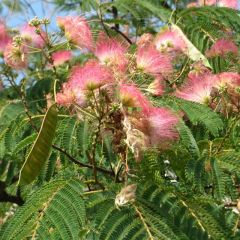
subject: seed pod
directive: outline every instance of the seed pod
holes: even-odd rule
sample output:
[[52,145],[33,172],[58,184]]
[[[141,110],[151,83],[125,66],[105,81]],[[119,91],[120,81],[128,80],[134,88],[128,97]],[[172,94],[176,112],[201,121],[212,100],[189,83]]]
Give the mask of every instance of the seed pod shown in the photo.
[[125,187],[121,190],[119,194],[117,194],[115,201],[115,203],[116,207],[120,207],[127,204],[128,202],[132,202],[135,201],[135,195],[137,187],[137,185],[136,184],[133,184],[129,185]]

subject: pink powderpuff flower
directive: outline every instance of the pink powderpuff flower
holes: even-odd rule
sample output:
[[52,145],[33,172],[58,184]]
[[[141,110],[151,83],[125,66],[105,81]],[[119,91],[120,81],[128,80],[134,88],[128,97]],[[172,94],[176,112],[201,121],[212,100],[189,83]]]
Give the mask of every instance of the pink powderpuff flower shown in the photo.
[[152,45],[148,45],[150,46],[142,47],[138,48],[136,56],[136,60],[137,66],[138,69],[142,69],[145,73],[147,73],[151,74],[155,76],[160,75],[166,76],[172,72],[172,67],[171,60],[168,56],[161,53],[157,51],[157,49]]
[[176,126],[178,124],[179,120],[177,116],[172,113],[169,109],[161,107],[158,108],[154,107],[149,112],[147,117],[148,127],[147,126],[150,145],[157,145],[162,147],[163,148],[167,147],[170,142],[178,139],[179,135],[177,131]]
[[210,102],[211,98],[211,94],[213,89],[216,85],[216,76],[215,76],[211,74],[202,74],[204,75],[199,75],[194,77],[192,76],[188,79],[186,83],[183,87],[176,91],[175,96],[179,97],[177,98],[182,98],[189,101],[197,102],[203,104],[207,104]]
[[62,91],[57,94],[57,102],[61,105],[65,106],[69,106],[73,104],[77,104],[81,106],[85,106],[87,99],[88,91],[93,91],[98,88],[100,88],[106,84],[114,82],[110,72],[105,67],[100,65],[97,61],[89,61],[83,66],[76,66],[72,71],[68,83],[63,84]]
[[89,25],[87,21],[84,17],[76,16],[68,16],[64,17],[57,17],[57,23],[60,28],[63,29],[67,38],[68,39],[81,48],[87,48],[88,50],[92,50],[93,48],[93,39],[91,30]]
[[83,91],[92,91],[101,87],[107,84],[109,84],[113,83],[113,78],[111,73],[106,67],[99,64],[99,62],[95,61],[89,61],[83,66],[74,67],[70,77],[69,83],[73,88],[76,87],[80,88]]
[[179,118],[175,115],[167,108],[159,108],[151,107],[145,115],[142,111],[136,114],[135,112],[134,115],[125,116],[123,123],[126,134],[126,142],[127,144],[134,154],[136,161],[141,161],[141,154],[144,149],[151,147],[157,147],[163,149],[169,148],[170,143],[178,139],[179,135],[176,128],[179,121]]
[[119,91],[120,99],[122,103],[123,107],[129,107],[140,108],[143,112],[147,113],[151,105],[150,103],[140,90],[134,85],[126,84],[121,84],[120,87]]
[[237,55],[238,53],[238,48],[235,43],[229,40],[225,39],[219,39],[212,45],[210,49],[206,51],[206,56],[209,57],[224,56],[228,54],[229,53],[233,53],[231,54]]
[[113,68],[121,71],[125,71],[127,66],[128,61],[126,56],[127,52],[127,48],[126,44],[120,42],[115,39],[112,39],[102,34],[100,34],[97,41],[96,46],[94,53],[101,63],[108,66],[113,67]]
[[179,121],[178,117],[168,109],[163,107],[159,108],[154,107],[150,106],[146,112],[134,112],[134,114],[125,115],[123,123],[124,129],[126,133],[126,143],[131,150],[134,154],[136,161],[141,161],[142,151],[150,147],[155,147],[163,149],[167,149],[171,143],[179,138],[179,135],[177,129],[177,125]]
[[226,7],[236,9],[238,9],[238,0],[219,0],[218,6],[221,7]]
[[240,75],[239,73],[231,72],[224,72],[217,74],[216,86],[215,87],[219,90],[224,90],[228,88],[226,87],[230,87],[239,86],[240,84]]
[[189,8],[194,7],[198,7],[198,3],[194,2],[192,2],[186,5],[188,6],[185,7]]
[[151,93],[151,94],[155,96],[159,96],[163,95],[164,91],[164,85],[162,77],[157,77],[148,87],[146,90]]
[[209,68],[208,68],[204,65],[203,64],[200,60],[199,62],[194,63],[192,66],[192,70],[189,72],[188,77],[190,78],[194,78],[203,76],[204,74],[206,75],[210,75],[212,74]]
[[86,98],[83,92],[79,87],[75,87],[68,83],[64,83],[61,92],[57,93],[56,100],[56,102],[60,105],[68,107],[73,104],[78,104],[76,105],[82,106],[85,104],[86,100]]
[[152,34],[148,33],[144,33],[137,41],[137,43],[136,43],[138,47],[144,47],[150,45],[153,41],[154,39]]
[[3,53],[4,52],[7,45],[11,42],[11,38],[8,33],[7,30],[6,26],[3,21],[0,20],[0,53]]
[[22,69],[27,67],[28,61],[28,55],[26,49],[22,46],[14,46],[13,43],[10,42],[6,47],[5,51],[4,52],[4,60],[6,64],[13,68],[17,70]]
[[213,6],[213,5],[221,7],[226,7],[236,9],[238,8],[238,0],[198,0],[198,2],[200,6],[204,5],[209,6]]
[[206,6],[217,5],[217,1],[219,0],[198,0],[198,4],[201,6],[205,5]]
[[74,103],[75,99],[75,96],[71,88],[69,87],[67,83],[64,83],[62,87],[62,91],[58,93],[57,92],[56,98],[56,102],[60,105],[65,106],[69,106]]
[[177,32],[168,28],[166,28],[159,32],[155,39],[154,43],[157,49],[158,50],[162,52],[166,52],[164,51],[171,52],[177,52],[175,51],[185,52],[187,48],[187,46],[183,39],[182,38]]
[[[40,29],[37,29],[41,32],[38,34],[35,32],[36,28],[36,27],[31,26],[27,24],[21,28],[20,33],[20,34],[24,41],[25,39],[26,44],[36,48],[40,48],[40,49],[44,47],[45,45],[46,33],[44,32]],[[41,33],[41,37],[40,35]]]
[[52,55],[53,63],[54,66],[58,66],[61,65],[67,61],[69,61],[72,57],[72,52],[70,51],[65,50],[61,50],[56,52],[55,51]]

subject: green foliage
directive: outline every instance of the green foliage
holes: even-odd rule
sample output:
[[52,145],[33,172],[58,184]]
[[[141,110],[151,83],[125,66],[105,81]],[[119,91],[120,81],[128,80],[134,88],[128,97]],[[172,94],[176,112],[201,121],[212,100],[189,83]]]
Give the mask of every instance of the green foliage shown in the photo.
[[218,136],[219,132],[223,127],[223,123],[218,114],[217,114],[207,107],[203,105],[197,103],[193,103],[180,99],[182,100],[178,100],[178,103],[181,109],[184,111],[191,122],[193,125],[200,123],[204,125],[209,132],[215,136]]
[[[238,111],[233,114],[218,113],[205,105],[180,99],[167,94],[160,97],[150,97],[154,106],[168,107],[181,118],[177,127],[179,139],[167,149],[152,147],[141,152],[141,162],[136,162],[130,148],[127,147],[123,123],[123,119],[128,113],[120,118],[114,115],[123,107],[118,103],[107,110],[107,117],[103,122],[93,104],[85,109],[80,106],[73,106],[62,108],[52,105],[46,113],[46,107],[53,99],[60,86],[54,86],[55,81],[63,84],[74,64],[85,62],[92,55],[89,53],[72,59],[70,63],[53,69],[43,70],[45,62],[41,60],[26,71],[29,76],[26,80],[26,85],[7,87],[1,92],[0,111],[0,208],[0,220],[3,224],[0,229],[0,239],[9,240],[35,239],[138,240],[150,239],[203,240],[240,239],[238,206],[240,179],[240,123]],[[231,29],[233,40],[239,39],[240,24],[238,11],[224,8],[208,7],[181,9],[188,1],[183,1],[175,5],[176,1],[140,0],[118,0],[99,3],[93,0],[81,1],[54,0],[59,10],[79,9],[82,13],[88,11],[90,22],[96,32],[103,26],[112,34],[118,26],[122,32],[128,24],[130,36],[138,36],[145,32],[156,33],[164,23],[174,24],[178,26],[193,45],[205,56],[207,50],[220,38],[225,36],[226,30]],[[238,64],[232,66],[230,59],[217,58],[208,59],[215,73],[232,70],[237,71]],[[166,89],[184,82],[192,63],[188,56],[184,56],[176,71],[183,71],[182,63],[187,63],[187,69],[181,73],[179,79],[166,79]],[[133,199],[128,200],[126,195],[121,195],[122,190],[131,184],[137,184],[136,193],[131,192]],[[59,49],[71,48],[71,43],[55,44],[49,52]],[[7,194],[10,200],[18,204],[16,211],[12,212],[10,204],[5,202]],[[145,74],[137,73],[141,83],[149,80]],[[13,93],[15,87],[24,93],[16,99]],[[128,201],[117,205],[115,201],[119,196]],[[15,11],[21,10],[21,4],[14,4]],[[5,6],[11,7],[10,1],[4,1]],[[36,133],[34,126],[41,131]],[[143,83],[141,90],[146,90]],[[133,43],[132,50],[137,47]],[[12,71],[9,75],[15,77]],[[75,107],[79,110],[77,115]],[[102,107],[100,102],[97,107]]]
[[200,124],[204,126],[213,136],[218,136],[219,132],[223,127],[223,123],[219,115],[211,110],[210,108],[204,105],[198,103],[187,101],[183,99],[173,98],[165,97],[167,98],[158,99],[156,98],[152,99],[154,104],[157,106],[167,106],[171,108],[176,111],[184,111],[187,116],[188,120],[192,123],[190,124],[196,125]]
[[[240,18],[236,10],[231,9],[227,8],[220,8],[210,6],[212,7],[190,8],[182,11],[176,15],[176,22],[180,27],[186,35],[191,42],[204,54],[212,45],[216,40],[225,37],[224,28],[229,28],[239,33],[239,22]],[[212,67],[216,73],[221,72],[227,69],[228,65],[226,61],[222,58],[216,57],[209,60]]]
[[31,195],[26,203],[22,208],[18,209],[14,217],[5,225],[3,227],[0,233],[1,239],[9,239],[20,240],[29,237],[40,239],[79,239],[78,237],[81,230],[84,226],[86,221],[85,216],[85,208],[81,194],[82,192],[82,183],[76,179],[70,179],[68,180],[56,180],[46,185]]

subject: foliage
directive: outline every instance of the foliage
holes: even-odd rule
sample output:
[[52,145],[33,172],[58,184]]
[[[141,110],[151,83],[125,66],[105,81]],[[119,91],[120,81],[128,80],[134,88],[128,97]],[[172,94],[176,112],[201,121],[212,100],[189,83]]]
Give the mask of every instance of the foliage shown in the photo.
[[[59,31],[51,34],[48,19],[33,18],[30,22],[32,29],[27,39],[10,30],[3,32],[10,41],[3,52],[0,70],[0,238],[5,240],[38,239],[127,239],[240,239],[239,211],[240,157],[240,96],[239,53],[230,48],[219,52],[213,57],[207,53],[220,39],[225,38],[239,48],[240,18],[237,10],[224,7],[210,6],[186,7],[187,0],[176,5],[175,1],[135,0],[99,1],[74,1],[54,0],[56,9],[65,11],[75,9],[87,13],[85,17],[58,18]],[[157,50],[157,42],[166,31],[176,42],[161,42]],[[25,1],[15,5],[16,11],[24,11]],[[58,51],[62,51],[60,60],[55,58]],[[5,6],[9,6],[10,1],[4,1]],[[97,51],[103,45],[105,49]]]

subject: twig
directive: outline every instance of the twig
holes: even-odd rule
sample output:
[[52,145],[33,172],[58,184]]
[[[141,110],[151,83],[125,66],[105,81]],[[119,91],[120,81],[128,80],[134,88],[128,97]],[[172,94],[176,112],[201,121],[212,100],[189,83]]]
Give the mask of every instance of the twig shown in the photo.
[[143,216],[142,215],[142,214],[138,208],[134,205],[135,210],[140,218],[140,219],[142,222],[144,226],[144,227],[146,230],[148,234],[149,238],[147,239],[151,240],[154,240],[154,238],[151,233],[149,228]]
[[[79,161],[66,152],[64,149],[62,149],[59,147],[53,144],[52,143],[52,147],[57,150],[64,154],[66,156],[74,163],[82,167],[84,167],[92,169],[94,168],[94,166],[89,164],[83,163]],[[98,171],[114,177],[115,177],[115,174],[111,171],[107,169],[96,166],[96,170]]]
[[17,194],[16,196],[8,194],[6,190],[6,186],[7,187],[5,182],[1,181],[0,182],[0,202],[9,202],[18,204],[20,206],[24,204],[24,200],[22,198],[20,194],[20,190],[18,188]]
[[118,33],[131,45],[132,43],[131,39],[130,39],[121,31],[114,26],[110,28],[114,30]]

